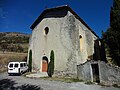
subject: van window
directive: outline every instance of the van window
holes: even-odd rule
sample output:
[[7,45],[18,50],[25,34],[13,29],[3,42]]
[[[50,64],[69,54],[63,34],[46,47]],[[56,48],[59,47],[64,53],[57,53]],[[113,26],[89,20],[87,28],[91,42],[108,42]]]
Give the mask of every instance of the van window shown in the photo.
[[23,67],[23,63],[22,64],[21,62],[20,67]]
[[26,66],[26,63],[24,63],[24,66]]
[[13,64],[10,64],[9,67],[13,67]]
[[18,67],[18,63],[17,65],[16,63],[14,67]]

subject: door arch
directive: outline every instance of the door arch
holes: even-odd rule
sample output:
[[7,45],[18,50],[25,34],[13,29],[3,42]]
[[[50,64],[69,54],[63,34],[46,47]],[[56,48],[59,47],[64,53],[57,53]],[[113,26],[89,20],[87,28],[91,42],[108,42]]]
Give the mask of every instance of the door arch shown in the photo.
[[42,59],[42,72],[47,72],[48,66],[48,58],[45,56],[43,56]]

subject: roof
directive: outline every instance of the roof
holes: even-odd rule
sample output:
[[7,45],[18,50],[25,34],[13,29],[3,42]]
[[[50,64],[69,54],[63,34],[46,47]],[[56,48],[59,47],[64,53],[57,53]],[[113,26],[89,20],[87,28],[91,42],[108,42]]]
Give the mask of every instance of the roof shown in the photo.
[[80,22],[86,26],[94,35],[98,37],[94,31],[80,18],[68,5],[63,5],[65,6],[57,6],[59,7],[45,9],[35,21],[31,26],[30,28],[33,29],[38,25],[43,18],[46,13],[50,11],[59,10],[65,10],[70,11],[79,21],[80,19]]

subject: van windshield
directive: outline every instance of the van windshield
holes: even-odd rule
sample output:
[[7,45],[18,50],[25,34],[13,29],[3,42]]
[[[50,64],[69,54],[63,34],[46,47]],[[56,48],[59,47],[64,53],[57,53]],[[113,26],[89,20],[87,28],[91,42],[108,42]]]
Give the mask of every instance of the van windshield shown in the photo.
[[14,67],[18,67],[18,63],[17,65],[16,63]]
[[13,67],[13,64],[10,64],[9,67]]

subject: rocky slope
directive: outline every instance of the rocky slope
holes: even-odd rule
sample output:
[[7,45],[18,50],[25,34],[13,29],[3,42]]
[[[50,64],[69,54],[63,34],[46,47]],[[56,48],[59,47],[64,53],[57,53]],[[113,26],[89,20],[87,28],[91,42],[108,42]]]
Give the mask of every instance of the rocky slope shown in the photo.
[[0,51],[5,52],[5,51],[8,52],[27,52],[28,46],[30,35],[31,34],[27,34],[16,32],[1,32],[0,35]]

